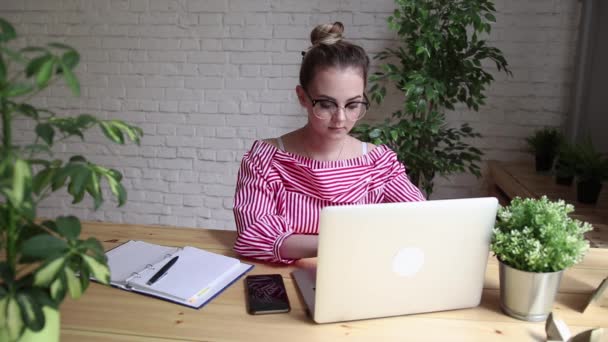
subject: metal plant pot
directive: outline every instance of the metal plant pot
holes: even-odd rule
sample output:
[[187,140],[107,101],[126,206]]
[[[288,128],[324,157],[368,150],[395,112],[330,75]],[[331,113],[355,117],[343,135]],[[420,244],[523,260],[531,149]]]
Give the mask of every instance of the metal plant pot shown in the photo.
[[552,309],[556,294],[558,292],[563,271],[547,273],[541,273],[527,272],[515,269],[499,261],[500,294],[501,308],[505,314],[521,320],[538,322],[546,320]]

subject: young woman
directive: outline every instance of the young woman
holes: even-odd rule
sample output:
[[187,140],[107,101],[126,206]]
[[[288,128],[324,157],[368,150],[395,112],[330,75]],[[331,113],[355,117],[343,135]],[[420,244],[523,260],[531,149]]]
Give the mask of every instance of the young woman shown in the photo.
[[251,150],[244,155],[238,176],[234,207],[234,212],[238,234],[234,248],[240,255],[264,261],[290,263],[297,259],[316,256],[319,213],[324,206],[391,202],[424,201],[423,195],[407,178],[404,166],[397,159],[396,154],[387,147],[364,143],[348,135],[356,122],[364,116],[370,105],[365,92],[370,59],[362,48],[342,39],[343,24],[337,23],[317,26],[311,33],[312,46],[304,53],[300,73],[300,84],[295,89],[301,106],[307,110],[308,122],[304,127],[277,138],[254,142]]

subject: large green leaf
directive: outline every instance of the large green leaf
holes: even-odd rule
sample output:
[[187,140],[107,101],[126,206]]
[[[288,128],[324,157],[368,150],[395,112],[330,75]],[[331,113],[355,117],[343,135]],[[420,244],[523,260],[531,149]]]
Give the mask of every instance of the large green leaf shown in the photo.
[[53,58],[51,54],[47,53],[32,59],[27,65],[25,70],[26,76],[26,77],[30,77],[37,74],[45,63]]
[[87,128],[98,121],[95,117],[89,114],[80,114],[76,119],[77,125],[80,127]]
[[70,268],[68,267],[64,269],[65,273],[65,277],[67,281],[67,285],[69,293],[72,298],[77,299],[81,296],[83,292],[83,288],[82,284],[80,280],[76,275],[74,271]]
[[117,197],[119,203],[118,206],[122,206],[126,203],[127,195],[126,191],[120,182],[113,177],[113,176],[106,174],[106,178],[110,187],[110,189],[113,194],[113,195]]
[[19,104],[16,108],[17,112],[21,113],[26,116],[32,119],[37,120],[39,117],[37,109],[33,106],[28,104],[22,103],[23,104]]
[[41,234],[33,237],[24,242],[22,246],[22,254],[27,257],[44,259],[53,256],[57,256],[67,251],[68,247],[67,243],[63,240],[54,236],[46,234]]
[[0,18],[0,43],[12,40],[16,38],[16,32],[13,26],[7,21],[2,18]]
[[105,252],[104,251],[102,244],[96,239],[92,237],[89,238],[82,242],[82,246],[83,246],[89,250],[91,250],[94,254],[103,256]]
[[101,175],[97,172],[93,172],[92,177],[91,175],[90,181],[87,185],[86,190],[94,199],[94,209],[97,210],[101,205],[103,201],[103,194],[100,187],[100,179]]
[[104,135],[110,139],[112,141],[119,144],[124,144],[124,138],[123,134],[120,129],[114,125],[110,122],[106,121],[102,121],[104,122],[100,122],[100,126]]
[[117,120],[113,120],[112,123],[113,125],[126,133],[130,140],[138,144],[140,143],[140,139],[143,135],[143,131],[138,127],[132,126],[122,121]]
[[68,67],[66,63],[62,62],[61,64],[62,70],[64,77],[65,80],[72,92],[75,96],[80,96],[80,85],[78,80],[75,76],[72,70]]
[[21,206],[22,203],[26,194],[26,187],[31,184],[31,170],[29,164],[25,161],[21,159],[17,159],[14,163],[13,181],[12,192],[12,198],[13,204],[17,207]]
[[16,340],[20,336],[22,332],[24,327],[24,323],[22,317],[20,308],[18,303],[15,298],[10,296],[5,296],[0,302],[0,312],[3,314],[4,318],[0,323],[0,338],[3,332],[8,336],[10,340]]
[[64,70],[68,69],[72,70],[78,65],[80,58],[80,56],[77,51],[73,50],[71,50],[64,53],[61,58],[62,66],[62,70]]
[[82,165],[76,169],[76,171],[72,173],[71,180],[68,186],[68,192],[74,197],[73,204],[80,202],[83,198],[85,193],[88,182],[90,182],[91,177],[93,174],[90,168],[86,165]]
[[56,168],[49,168],[51,167],[40,170],[34,177],[32,183],[32,189],[36,195],[40,195],[41,191],[47,187],[50,183],[56,171]]
[[17,97],[30,93],[33,89],[33,85],[26,83],[11,83],[1,92],[0,96],[8,98]]
[[64,299],[68,289],[67,280],[64,273],[60,271],[55,280],[51,283],[50,288],[50,294],[52,299],[60,303]]
[[37,286],[44,287],[48,286],[51,282],[55,280],[60,271],[65,265],[65,257],[63,256],[54,259],[49,262],[44,263],[34,274],[34,285]]
[[48,83],[52,75],[53,69],[55,66],[56,62],[54,58],[53,58],[46,60],[42,65],[36,75],[36,83],[40,88],[45,87]]
[[42,306],[35,299],[35,298],[28,293],[23,291],[17,293],[16,298],[20,309],[22,318],[25,325],[31,330],[35,332],[40,331],[44,327],[45,323],[45,318],[42,311]]
[[109,268],[105,265],[101,263],[94,258],[90,256],[83,254],[82,256],[92,275],[96,280],[104,284],[109,284],[110,277],[110,273]]
[[51,124],[47,123],[41,123],[36,126],[35,130],[37,135],[41,138],[50,146],[52,146],[55,132]]
[[81,224],[78,218],[74,216],[61,216],[56,219],[57,231],[63,236],[69,239],[76,239],[79,237],[81,230]]
[[88,288],[90,281],[91,273],[86,263],[82,262],[81,264],[80,262],[79,275],[79,281],[80,279],[81,286],[83,293]]

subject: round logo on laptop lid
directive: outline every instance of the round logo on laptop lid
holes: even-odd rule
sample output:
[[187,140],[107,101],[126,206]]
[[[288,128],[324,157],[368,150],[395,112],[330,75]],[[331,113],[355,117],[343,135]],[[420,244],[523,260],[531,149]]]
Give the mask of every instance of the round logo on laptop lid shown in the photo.
[[422,267],[424,263],[424,254],[421,248],[414,247],[407,247],[399,250],[393,259],[392,264],[392,271],[398,275],[402,277],[407,277],[412,276],[419,272]]

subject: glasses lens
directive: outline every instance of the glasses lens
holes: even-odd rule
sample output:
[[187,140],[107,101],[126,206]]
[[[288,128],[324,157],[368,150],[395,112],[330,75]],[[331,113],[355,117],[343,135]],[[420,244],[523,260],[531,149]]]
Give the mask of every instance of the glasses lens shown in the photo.
[[[328,100],[318,100],[313,108],[313,113],[318,117],[324,119],[329,119],[338,112],[340,108],[335,102]],[[361,118],[365,115],[367,108],[367,104],[362,102],[353,102],[346,104],[344,109],[345,115],[348,120],[357,120]]]
[[319,100],[314,107],[314,114],[319,117],[322,118],[329,118],[337,112],[338,108],[336,104],[334,102],[326,100]]
[[353,103],[348,103],[345,108],[346,115],[350,120],[354,120],[358,119],[364,115],[366,110],[365,104],[361,102],[351,102]]
[[360,108],[359,108],[358,112],[357,112],[352,116],[352,120],[356,120],[360,119],[366,114],[367,108],[365,104],[361,104]]

